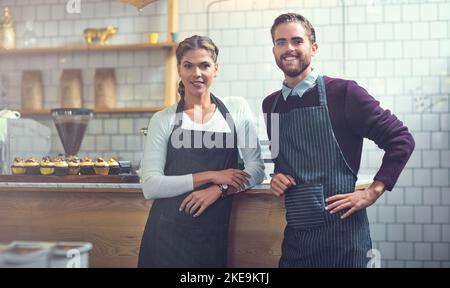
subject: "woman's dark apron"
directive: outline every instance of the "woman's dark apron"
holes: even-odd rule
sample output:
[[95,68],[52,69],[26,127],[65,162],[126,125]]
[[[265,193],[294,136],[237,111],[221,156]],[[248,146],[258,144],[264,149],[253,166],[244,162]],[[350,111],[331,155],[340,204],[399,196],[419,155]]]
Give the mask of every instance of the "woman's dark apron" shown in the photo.
[[[332,195],[350,193],[354,191],[357,178],[355,174],[347,163],[337,142],[333,131],[328,110],[324,79],[319,75],[317,82],[320,98],[320,106],[294,109],[287,113],[280,113],[279,150],[278,160],[281,168],[281,172],[293,176],[298,184],[288,189],[285,194],[285,201],[287,225],[285,229],[280,262],[280,267],[365,267],[369,259],[366,256],[371,247],[368,219],[365,208],[343,220],[339,218],[348,210],[346,209],[335,214],[331,214],[325,210],[324,200]],[[272,105],[272,113],[274,113],[280,94]]]
[[[179,209],[182,202],[193,190],[176,197],[157,199],[153,202],[142,239],[138,267],[227,267],[227,252],[229,220],[231,209],[232,197],[220,198],[206,209],[200,216],[194,217]],[[179,138],[181,142],[186,135],[190,135],[190,147],[175,148],[169,138],[164,174],[168,176],[175,175],[182,175],[200,172],[221,170],[238,167],[238,159],[237,138],[234,123],[229,112],[223,103],[211,94],[211,99],[228,123],[232,133],[196,131],[183,129]],[[182,99],[178,104],[176,112],[176,122],[170,138],[177,128],[181,130],[184,102]],[[223,146],[207,148],[202,141],[194,143],[195,135],[199,139],[222,139]],[[194,190],[200,190],[209,187],[211,182]],[[226,145],[226,136],[230,140],[232,145]]]

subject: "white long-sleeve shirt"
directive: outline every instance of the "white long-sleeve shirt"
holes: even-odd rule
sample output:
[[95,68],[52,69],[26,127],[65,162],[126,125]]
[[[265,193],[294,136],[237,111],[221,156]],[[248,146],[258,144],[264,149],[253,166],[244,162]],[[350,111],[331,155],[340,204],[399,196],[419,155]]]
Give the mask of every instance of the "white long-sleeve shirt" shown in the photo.
[[[193,178],[192,174],[169,176],[164,175],[164,170],[166,162],[167,149],[167,145],[175,123],[175,119],[177,103],[167,108],[154,114],[149,123],[144,152],[144,156],[141,163],[141,183],[145,199],[153,199],[174,197],[185,193],[194,190]],[[264,165],[261,155],[261,150],[257,136],[254,117],[248,104],[243,98],[239,97],[219,98],[228,109],[236,127],[236,131],[239,153],[244,162],[245,171],[250,175],[249,184],[245,186],[245,190],[249,188],[261,183],[264,178]],[[202,124],[192,121],[190,117],[183,113],[182,124],[182,128],[188,130],[195,130],[213,132],[231,132],[230,128],[222,114],[217,107],[212,117],[207,122]]]

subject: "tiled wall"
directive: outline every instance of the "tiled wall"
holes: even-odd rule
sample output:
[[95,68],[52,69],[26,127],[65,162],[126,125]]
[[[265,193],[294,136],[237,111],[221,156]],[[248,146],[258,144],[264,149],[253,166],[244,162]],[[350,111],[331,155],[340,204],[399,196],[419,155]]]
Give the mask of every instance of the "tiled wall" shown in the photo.
[[[416,140],[416,150],[393,191],[384,195],[369,211],[374,246],[381,251],[382,266],[387,267],[450,267],[450,184],[449,111],[450,75],[450,0],[275,0],[230,0],[211,6],[208,22],[206,7],[210,0],[180,0],[180,30],[182,38],[194,34],[209,34],[219,47],[220,74],[212,90],[219,96],[233,95],[244,96],[255,110],[259,111],[264,96],[279,88],[283,76],[276,67],[271,51],[270,26],[276,16],[287,11],[295,11],[307,16],[316,28],[320,50],[313,65],[327,75],[357,80],[362,85],[387,108],[399,116],[411,130]],[[9,80],[8,94],[4,100],[13,108],[20,105],[20,71],[34,65],[45,70],[46,96],[48,106],[58,102],[57,92],[60,72],[63,68],[82,67],[86,86],[87,103],[92,103],[92,81],[95,67],[117,66],[120,99],[127,103],[150,105],[162,103],[159,92],[162,88],[163,70],[158,52],[146,54],[131,52],[47,56],[41,59],[0,59],[0,74]],[[149,6],[139,16],[134,8],[110,1],[81,1],[81,14],[72,16],[64,12],[65,0],[13,1],[2,2],[12,7],[20,43],[25,20],[35,18],[36,33],[40,34],[39,45],[63,45],[66,41],[81,42],[81,30],[87,27],[99,27],[111,24],[119,26],[120,33],[112,38],[112,43],[145,41],[147,32],[154,31],[164,32],[166,7],[163,0]],[[83,153],[119,154],[138,162],[142,143],[138,129],[146,125],[148,114],[105,114],[97,116],[91,124],[82,149]],[[373,174],[379,167],[383,154],[373,143],[366,141],[360,174]],[[55,135],[53,152],[61,148]],[[261,135],[265,136],[264,127],[260,126]]]

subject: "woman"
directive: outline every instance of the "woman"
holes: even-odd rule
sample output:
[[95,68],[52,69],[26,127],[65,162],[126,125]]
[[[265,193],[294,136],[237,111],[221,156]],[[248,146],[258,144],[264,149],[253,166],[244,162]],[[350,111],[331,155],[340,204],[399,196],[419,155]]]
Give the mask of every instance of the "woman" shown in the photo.
[[[146,199],[154,199],[142,239],[138,267],[225,267],[227,263],[228,226],[232,199],[229,195],[242,191],[262,181],[264,176],[264,165],[261,159],[259,143],[253,143],[255,148],[241,147],[242,137],[249,135],[256,135],[256,130],[252,122],[250,110],[244,101],[238,98],[221,101],[210,93],[211,84],[218,71],[217,57],[218,49],[208,37],[193,36],[181,42],[176,51],[178,72],[181,79],[178,91],[181,97],[179,103],[157,113],[151,118],[141,167],[143,192]],[[239,153],[243,158],[245,170],[238,169]]]

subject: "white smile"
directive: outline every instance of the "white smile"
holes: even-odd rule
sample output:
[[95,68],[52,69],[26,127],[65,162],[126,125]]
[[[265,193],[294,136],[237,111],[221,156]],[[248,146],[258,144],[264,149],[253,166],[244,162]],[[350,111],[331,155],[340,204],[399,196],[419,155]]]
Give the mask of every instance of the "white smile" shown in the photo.
[[206,84],[202,81],[191,81],[191,83],[194,87],[199,88],[203,86],[204,85]]

